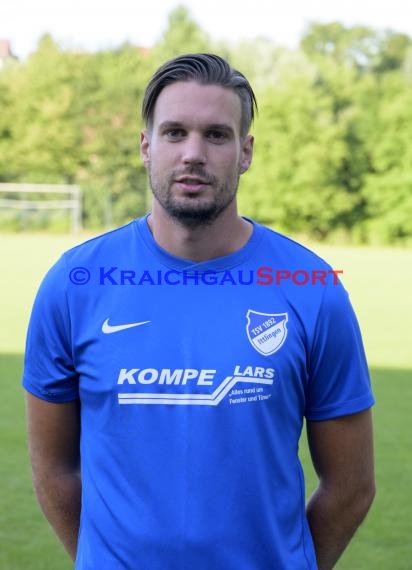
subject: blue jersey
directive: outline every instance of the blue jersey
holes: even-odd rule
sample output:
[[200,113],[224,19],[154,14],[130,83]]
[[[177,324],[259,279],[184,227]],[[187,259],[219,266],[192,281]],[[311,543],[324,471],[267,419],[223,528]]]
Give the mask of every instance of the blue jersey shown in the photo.
[[303,420],[325,420],[362,411],[374,403],[359,329],[347,295],[329,265],[307,249],[255,222],[250,241],[236,253],[199,263],[175,257],[155,244],[145,217],[67,251],[46,276],[38,292],[29,326],[23,384],[31,394],[51,402],[81,401],[82,512],[76,566],[78,570],[292,570],[316,569],[314,548],[305,513],[304,479],[297,452]]

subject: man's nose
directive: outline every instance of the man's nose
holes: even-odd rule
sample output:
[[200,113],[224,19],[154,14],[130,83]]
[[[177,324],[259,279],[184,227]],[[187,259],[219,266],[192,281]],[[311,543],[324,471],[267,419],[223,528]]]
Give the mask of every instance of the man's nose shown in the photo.
[[206,160],[206,142],[200,134],[194,134],[189,135],[183,145],[183,149],[182,160],[185,164],[205,164]]

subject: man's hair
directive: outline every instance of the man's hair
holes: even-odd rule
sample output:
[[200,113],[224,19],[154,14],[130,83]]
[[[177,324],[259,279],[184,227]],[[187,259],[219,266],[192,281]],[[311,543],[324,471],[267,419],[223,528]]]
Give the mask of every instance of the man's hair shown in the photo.
[[241,136],[246,136],[248,132],[257,110],[257,102],[251,86],[244,75],[230,66],[226,60],[214,54],[201,53],[183,55],[168,61],[157,70],[148,84],[145,92],[142,107],[142,116],[147,127],[151,128],[153,121],[154,110],[157,99],[164,88],[169,85],[181,81],[194,81],[202,85],[218,85],[231,90],[238,94],[241,102]]

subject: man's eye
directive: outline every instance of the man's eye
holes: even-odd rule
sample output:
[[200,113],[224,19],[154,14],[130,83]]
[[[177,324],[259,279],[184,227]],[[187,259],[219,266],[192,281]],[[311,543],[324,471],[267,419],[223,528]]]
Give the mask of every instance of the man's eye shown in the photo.
[[215,142],[221,142],[225,140],[226,138],[226,134],[220,131],[208,131],[207,136],[209,139]]
[[184,131],[181,129],[171,129],[165,132],[166,136],[170,139],[174,139],[173,140],[182,138],[184,135]]

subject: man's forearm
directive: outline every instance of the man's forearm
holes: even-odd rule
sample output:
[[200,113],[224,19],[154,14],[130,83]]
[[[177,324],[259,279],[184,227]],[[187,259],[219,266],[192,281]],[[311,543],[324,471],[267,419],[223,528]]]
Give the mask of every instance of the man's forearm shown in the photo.
[[41,479],[34,477],[34,485],[39,503],[45,515],[52,527],[58,537],[73,560],[75,560],[80,520],[81,502],[81,481],[79,473],[74,472],[45,477]]
[[320,486],[310,499],[307,508],[307,515],[314,543],[319,570],[331,570],[334,566],[346,547],[367,513],[374,497],[374,489],[367,490],[359,496],[344,500],[321,487]]

